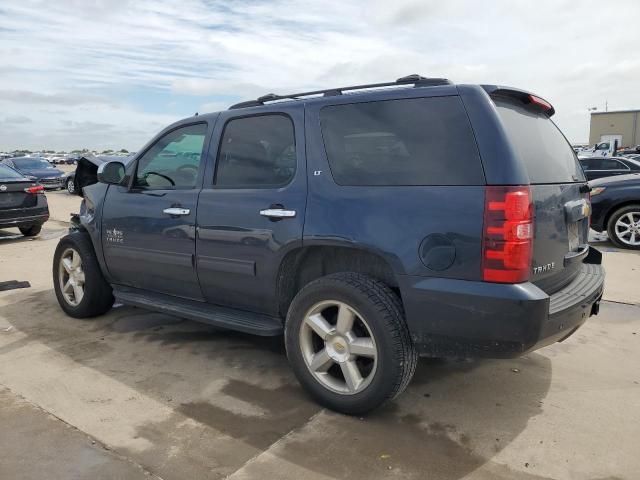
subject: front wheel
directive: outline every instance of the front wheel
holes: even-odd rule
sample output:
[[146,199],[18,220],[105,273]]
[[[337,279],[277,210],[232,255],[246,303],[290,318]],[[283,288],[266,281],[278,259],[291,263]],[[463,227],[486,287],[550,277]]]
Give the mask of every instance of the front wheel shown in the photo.
[[114,300],[111,287],[104,278],[94,252],[92,243],[88,235],[81,232],[75,232],[62,238],[56,247],[53,264],[53,279],[55,292],[59,305],[70,316],[77,318],[93,317],[107,312],[113,304]]
[[399,298],[387,285],[370,277],[355,273],[338,273],[321,278],[308,284],[295,296],[288,313],[285,328],[285,338],[287,355],[298,380],[318,403],[339,412],[353,415],[366,413],[393,399],[407,387],[415,371],[417,360],[417,355],[408,330]]
[[67,179],[66,184],[66,188],[68,192],[68,193],[73,194],[75,193],[75,186],[74,179],[70,177],[70,178]]
[[623,207],[615,211],[611,216],[607,225],[607,232],[609,237],[612,242],[619,247],[633,249],[640,249],[640,205],[635,204]]

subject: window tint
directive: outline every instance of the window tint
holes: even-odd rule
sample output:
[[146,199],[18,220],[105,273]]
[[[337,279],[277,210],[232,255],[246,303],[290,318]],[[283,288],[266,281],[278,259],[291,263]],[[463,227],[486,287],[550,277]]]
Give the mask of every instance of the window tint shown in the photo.
[[203,146],[207,128],[206,124],[198,124],[179,128],[161,137],[139,160],[137,170],[135,184],[140,187],[162,189],[185,188],[195,188],[196,182],[201,163]]
[[293,178],[296,166],[296,155],[293,124],[288,116],[277,114],[233,119],[226,124],[222,138],[217,163],[217,169],[215,182],[217,186],[228,188],[264,188],[284,186]]
[[593,158],[594,159],[590,159],[586,160],[586,161],[588,165],[588,169],[593,170],[601,170],[602,168],[602,160]]
[[482,168],[474,137],[461,101],[458,97],[436,97],[373,102],[323,107],[320,113],[323,138],[333,177],[339,185],[463,185],[484,183]]
[[603,166],[600,168],[607,170],[628,170],[628,167],[621,162],[617,160],[613,159],[604,159],[603,162]]
[[23,169],[52,169],[54,168],[46,159],[38,157],[24,157],[22,158],[14,158],[13,163],[16,168]]
[[527,110],[523,106],[507,100],[495,99],[496,106],[507,134],[517,153],[525,165],[532,184],[556,183],[584,181],[584,175],[572,148],[555,124],[545,115]]
[[0,163],[0,179],[10,179],[23,178],[23,176],[8,166]]
[[580,159],[579,162],[583,170],[588,170],[592,169],[592,165],[590,161],[585,159]]

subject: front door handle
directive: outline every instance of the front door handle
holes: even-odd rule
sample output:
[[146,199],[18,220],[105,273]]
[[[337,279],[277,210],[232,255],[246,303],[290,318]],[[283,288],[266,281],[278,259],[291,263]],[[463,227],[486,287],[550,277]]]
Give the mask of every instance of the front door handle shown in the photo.
[[179,207],[171,207],[163,210],[163,213],[173,216],[185,216],[190,214],[190,209],[183,208]]
[[296,210],[288,210],[281,208],[270,208],[266,209],[260,211],[260,215],[271,218],[292,218],[296,216]]

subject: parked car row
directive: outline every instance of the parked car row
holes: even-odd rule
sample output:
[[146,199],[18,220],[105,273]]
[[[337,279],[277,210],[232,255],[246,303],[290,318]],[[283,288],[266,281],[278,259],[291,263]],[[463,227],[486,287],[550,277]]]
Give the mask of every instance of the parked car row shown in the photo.
[[55,165],[59,164],[63,164],[72,165],[77,163],[77,157],[65,157],[59,156],[61,157],[51,157],[47,159],[50,163]]

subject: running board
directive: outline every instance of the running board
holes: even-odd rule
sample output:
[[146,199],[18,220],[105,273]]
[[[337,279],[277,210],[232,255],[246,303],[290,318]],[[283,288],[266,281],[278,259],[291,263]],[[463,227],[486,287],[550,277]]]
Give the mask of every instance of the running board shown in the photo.
[[277,336],[283,334],[283,324],[279,318],[261,314],[184,299],[174,297],[162,294],[154,293],[123,287],[114,286],[113,293],[117,302],[149,310],[172,315],[226,329],[262,336]]

